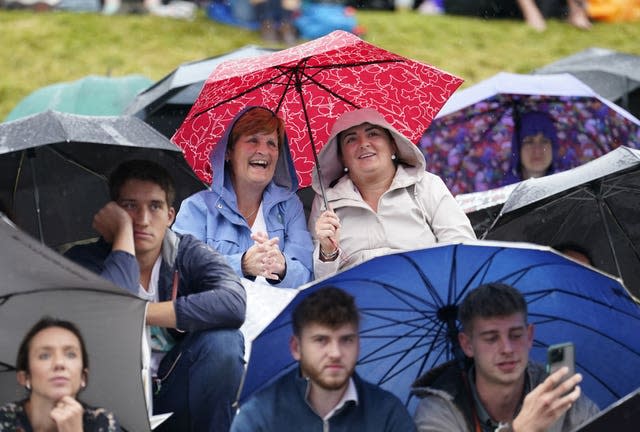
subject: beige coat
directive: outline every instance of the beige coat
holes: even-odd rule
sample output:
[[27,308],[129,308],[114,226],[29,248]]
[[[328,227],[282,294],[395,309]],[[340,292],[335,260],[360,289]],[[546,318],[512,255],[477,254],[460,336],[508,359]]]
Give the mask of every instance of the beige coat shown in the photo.
[[[425,171],[425,160],[420,150],[406,138],[399,133],[376,112],[370,109],[361,109],[344,115],[337,120],[328,142],[318,154],[328,203],[340,219],[340,254],[334,262],[322,262],[319,258],[319,243],[315,237],[315,223],[323,209],[323,201],[320,192],[318,173],[314,169],[312,186],[316,192],[309,220],[309,229],[314,237],[314,266],[315,278],[321,278],[379,255],[431,246],[439,242],[453,242],[476,239],[469,220],[439,177]],[[378,125],[389,130],[397,145],[399,164],[392,184],[379,200],[377,213],[373,211],[363,199],[348,175],[343,175],[343,167],[337,153],[337,133],[365,122]],[[332,187],[331,180],[340,177]]]

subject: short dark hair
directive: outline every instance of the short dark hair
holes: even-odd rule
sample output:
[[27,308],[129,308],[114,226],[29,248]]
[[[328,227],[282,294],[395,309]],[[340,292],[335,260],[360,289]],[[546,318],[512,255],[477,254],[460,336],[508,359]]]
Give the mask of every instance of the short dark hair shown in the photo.
[[527,317],[527,304],[521,292],[512,286],[507,284],[494,282],[481,285],[473,290],[467,295],[459,306],[458,315],[460,321],[462,325],[463,331],[469,332],[471,329],[471,324],[474,318],[478,317],[483,318],[504,317],[518,313],[522,313],[526,323]]
[[164,167],[150,160],[141,160],[135,159],[124,162],[117,166],[110,176],[109,181],[109,187],[111,200],[118,201],[120,197],[121,188],[127,181],[132,180],[148,181],[157,184],[166,194],[166,199],[168,207],[172,207],[175,197],[175,189],[173,177]]
[[294,334],[300,336],[302,329],[311,323],[315,323],[327,326],[334,329],[345,324],[353,324],[359,328],[360,318],[359,313],[353,296],[341,289],[333,286],[326,286],[312,293],[302,300],[294,309],[292,313],[292,323]]
[[29,364],[29,351],[32,340],[38,333],[48,328],[57,327],[67,330],[76,336],[80,344],[82,360],[82,366],[83,370],[89,368],[89,359],[88,354],[84,340],[80,331],[76,325],[69,321],[59,319],[48,316],[44,316],[29,329],[20,344],[16,359],[16,370],[30,373]]

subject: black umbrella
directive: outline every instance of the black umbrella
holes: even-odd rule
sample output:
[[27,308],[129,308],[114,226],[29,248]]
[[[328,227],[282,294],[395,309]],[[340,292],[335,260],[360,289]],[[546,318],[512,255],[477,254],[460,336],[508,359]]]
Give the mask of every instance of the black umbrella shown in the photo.
[[217,65],[227,60],[250,57],[272,52],[277,50],[249,45],[222,55],[201,60],[182,64],[169,74],[138,95],[125,110],[125,114],[134,115],[141,118],[168,138],[172,136],[185,118],[199,94],[207,78]]
[[617,103],[633,113],[636,117],[640,116],[640,56],[615,51],[601,48],[589,48],[535,70],[534,74],[570,73],[585,83],[602,96]]
[[85,116],[47,111],[14,121],[0,124],[0,198],[13,214],[19,226],[51,247],[60,247],[69,243],[96,237],[97,233],[91,227],[93,215],[110,199],[106,182],[111,171],[122,161],[135,158],[153,160],[166,167],[173,176],[177,187],[176,206],[186,197],[204,187],[183,158],[182,151],[165,137],[135,116]]
[[518,241],[527,241],[550,246],[565,245],[577,245],[588,252],[594,267],[622,278],[635,299],[640,299],[640,187],[640,151],[626,147],[620,147],[586,164],[564,172],[536,179],[530,179],[520,183],[505,202],[500,214],[483,237],[488,239]]

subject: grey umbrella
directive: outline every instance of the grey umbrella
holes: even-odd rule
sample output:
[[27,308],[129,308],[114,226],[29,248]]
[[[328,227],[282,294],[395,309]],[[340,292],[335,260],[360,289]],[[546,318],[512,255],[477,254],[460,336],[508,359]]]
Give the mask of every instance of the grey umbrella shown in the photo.
[[192,62],[182,64],[169,74],[138,95],[125,110],[125,114],[135,115],[154,127],[164,135],[170,138],[175,132],[185,118],[199,94],[207,78],[217,65],[227,60],[257,56],[276,51],[272,49],[249,45],[222,55]]
[[143,387],[141,345],[145,311],[145,302],[102,278],[68,260],[35,240],[17,228],[4,217],[0,217],[0,271],[3,276],[0,286],[0,383],[0,405],[23,398],[27,393],[16,382],[15,360],[19,344],[30,327],[45,314],[74,322],[83,334],[89,355],[89,372],[87,388],[79,394],[79,399],[93,406],[106,408],[113,411],[126,430],[139,432],[150,431]]
[[534,74],[549,74],[566,72],[572,74],[595,90],[600,95],[619,104],[637,116],[640,116],[640,56],[615,51],[601,48],[589,48],[535,70]]
[[527,241],[550,246],[575,245],[587,251],[594,266],[599,269],[622,278],[626,286],[636,298],[640,299],[640,221],[640,151],[626,147],[620,147],[599,158],[570,170],[540,178],[522,181],[511,193],[497,218],[483,236],[487,239],[517,241]]
[[194,174],[184,159],[181,149],[140,119],[130,116],[86,116],[48,111],[10,122],[0,123],[0,198],[10,210],[19,226],[51,247],[61,247],[65,244],[96,237],[97,233],[91,227],[93,215],[109,200],[107,181],[108,175],[122,161],[135,158],[154,160],[167,168],[173,176],[177,187],[176,206],[185,197],[205,187]]

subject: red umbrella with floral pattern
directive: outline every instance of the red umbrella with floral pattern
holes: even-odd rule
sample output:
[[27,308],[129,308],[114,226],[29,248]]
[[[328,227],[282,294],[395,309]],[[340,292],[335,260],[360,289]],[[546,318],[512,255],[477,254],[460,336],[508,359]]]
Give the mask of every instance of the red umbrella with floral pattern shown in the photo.
[[461,79],[431,66],[395,54],[366,42],[354,35],[343,31],[334,31],[328,35],[282,51],[258,57],[229,61],[219,65],[210,75],[187,117],[172,139],[178,145],[183,148],[187,160],[200,178],[210,184],[212,174],[208,159],[209,154],[234,116],[245,106],[258,105],[268,107],[284,119],[290,147],[298,175],[300,188],[311,183],[311,173],[317,161],[317,153],[326,142],[334,120],[344,112],[364,107],[374,107],[396,128],[415,143],[450,96],[462,83]]

